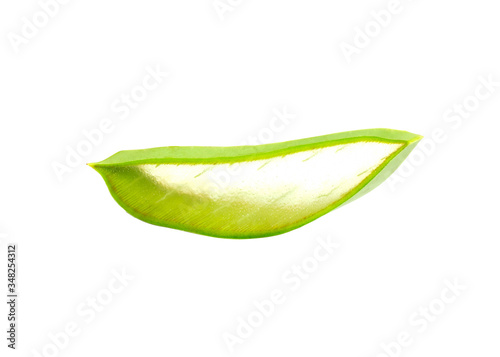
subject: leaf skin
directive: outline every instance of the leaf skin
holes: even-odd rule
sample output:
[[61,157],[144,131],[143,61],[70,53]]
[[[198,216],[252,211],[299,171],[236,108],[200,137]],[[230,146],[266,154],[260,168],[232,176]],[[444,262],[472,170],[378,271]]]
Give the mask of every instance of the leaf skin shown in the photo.
[[[168,147],[138,150],[122,151],[98,163],[90,164],[103,178],[114,199],[131,215],[148,223],[221,238],[257,238],[281,234],[300,227],[336,208],[353,201],[367,193],[379,185],[392,174],[423,137],[408,132],[388,129],[366,129],[278,143],[253,146],[221,147]],[[227,187],[220,188],[208,179],[216,170],[233,168],[242,167],[249,176],[234,176]]]

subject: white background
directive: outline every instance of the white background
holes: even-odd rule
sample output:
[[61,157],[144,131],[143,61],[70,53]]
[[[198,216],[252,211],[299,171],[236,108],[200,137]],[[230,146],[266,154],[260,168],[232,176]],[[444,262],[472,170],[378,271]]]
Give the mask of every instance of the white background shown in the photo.
[[[413,343],[393,352],[393,356],[499,355],[500,311],[498,208],[498,137],[500,106],[500,86],[486,100],[471,99],[482,78],[500,81],[499,6],[492,0],[458,1],[401,0],[398,13],[348,61],[340,46],[353,43],[358,28],[372,27],[373,14],[390,8],[388,1],[232,1],[231,10],[220,17],[210,1],[72,1],[59,7],[35,35],[16,46],[11,39],[22,35],[24,16],[30,21],[41,11],[39,2],[26,0],[1,3],[0,83],[1,221],[2,245],[0,266],[6,267],[6,242],[19,243],[19,348],[15,355],[87,356],[91,355],[220,356],[230,355],[222,334],[236,332],[239,317],[245,320],[254,309],[253,301],[267,299],[274,288],[286,292],[286,301],[232,352],[239,356],[383,356],[382,344],[392,343],[403,330],[408,332]],[[399,177],[361,199],[292,232],[265,239],[243,240],[218,239],[150,225],[129,216],[111,198],[100,176],[84,163],[102,160],[120,150],[175,145],[236,145],[267,130],[276,110],[295,114],[291,123],[272,135],[276,142],[350,130],[383,127],[405,130],[431,137],[434,130],[441,131],[442,140],[413,161]],[[328,233],[342,246],[293,292],[282,282],[282,274],[312,255],[317,237]],[[111,108],[113,102],[142,83],[148,65],[171,74],[122,120]],[[55,162],[66,165],[67,152],[85,140],[83,131],[97,129],[102,118],[110,118],[114,128],[60,181],[52,168]],[[421,332],[408,321],[412,315],[439,297],[446,281],[457,280],[468,288]],[[113,269],[135,276],[89,324],[77,312],[78,306],[101,293],[113,278]],[[478,107],[460,123],[446,121],[442,115],[468,99]],[[63,331],[68,322],[78,325],[80,333],[54,351],[50,337]],[[2,303],[0,325],[6,329],[6,306]],[[6,272],[2,272],[1,295],[5,294]],[[4,331],[0,350],[7,351]]]

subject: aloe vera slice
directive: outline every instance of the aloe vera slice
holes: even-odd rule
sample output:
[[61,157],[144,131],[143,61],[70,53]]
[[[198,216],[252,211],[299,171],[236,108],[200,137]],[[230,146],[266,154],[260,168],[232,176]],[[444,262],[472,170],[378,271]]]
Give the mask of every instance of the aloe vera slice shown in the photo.
[[300,227],[332,210],[356,199],[367,193],[384,181],[399,166],[422,137],[408,132],[386,129],[369,129],[340,133],[267,145],[227,147],[168,147],[126,151],[121,151],[101,162],[89,164],[101,174],[115,200],[131,215],[148,223],[216,237],[233,238],[253,238],[277,235]]

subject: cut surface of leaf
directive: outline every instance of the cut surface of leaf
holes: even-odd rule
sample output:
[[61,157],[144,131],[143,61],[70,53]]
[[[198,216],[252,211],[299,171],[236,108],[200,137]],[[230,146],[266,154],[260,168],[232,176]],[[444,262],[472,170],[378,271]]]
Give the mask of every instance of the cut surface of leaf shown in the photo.
[[283,233],[299,227],[338,207],[363,195],[385,180],[399,165],[422,137],[407,132],[385,129],[371,129],[329,135],[274,144],[233,147],[170,147],[120,152],[99,163],[91,164],[102,176],[116,201],[130,214],[149,223],[217,237],[236,238],[252,238],[269,236]]

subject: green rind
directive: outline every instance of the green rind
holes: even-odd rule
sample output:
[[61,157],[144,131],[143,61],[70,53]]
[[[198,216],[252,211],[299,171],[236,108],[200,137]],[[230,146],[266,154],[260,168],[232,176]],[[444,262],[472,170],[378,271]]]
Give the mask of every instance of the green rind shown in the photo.
[[266,158],[267,155],[272,156],[284,155],[291,152],[296,152],[318,147],[345,142],[351,142],[355,140],[371,139],[389,142],[408,142],[421,140],[421,136],[404,131],[388,129],[366,129],[364,130],[351,131],[283,142],[269,144],[250,146],[219,147],[203,146],[174,146],[146,149],[121,151],[98,163],[89,164],[93,167],[108,165],[118,166],[125,165],[167,163],[222,163],[255,160],[257,154],[259,159]]
[[[403,131],[388,129],[367,129],[333,134],[272,144],[252,146],[220,147],[181,147],[175,146],[149,149],[121,151],[100,162],[89,165],[98,171],[103,178],[112,196],[121,207],[134,217],[151,224],[221,238],[243,239],[268,237],[285,233],[303,226],[337,208],[355,200],[374,189],[389,177],[405,159],[418,143],[422,136]],[[303,220],[279,230],[259,234],[253,233],[234,235],[227,232],[210,230],[196,230],[176,223],[160,221],[147,216],[127,205],[115,194],[106,176],[99,168],[109,166],[123,166],[143,164],[180,163],[186,164],[239,162],[263,159],[316,148],[350,142],[362,141],[369,140],[384,142],[397,142],[405,144],[387,159],[353,190],[337,201]]]

